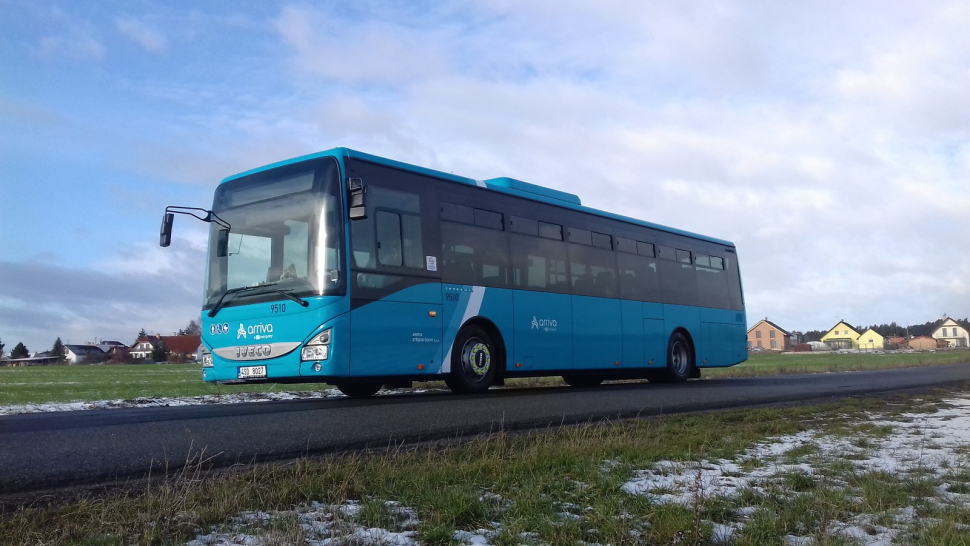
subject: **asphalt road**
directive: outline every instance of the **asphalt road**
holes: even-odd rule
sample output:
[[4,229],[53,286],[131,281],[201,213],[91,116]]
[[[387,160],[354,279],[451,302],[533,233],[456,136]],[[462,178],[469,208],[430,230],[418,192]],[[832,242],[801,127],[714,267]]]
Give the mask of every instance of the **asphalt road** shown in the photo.
[[864,372],[691,381],[681,385],[621,384],[582,389],[558,388],[500,390],[473,396],[433,393],[386,396],[365,400],[335,399],[270,402],[209,406],[104,410],[0,416],[0,494],[28,493],[40,489],[131,480],[173,471],[201,453],[215,466],[259,462],[366,447],[381,447],[402,442],[467,436],[498,429],[521,429],[587,421],[809,400],[835,399],[855,395],[952,385],[970,381],[970,363],[958,365]]

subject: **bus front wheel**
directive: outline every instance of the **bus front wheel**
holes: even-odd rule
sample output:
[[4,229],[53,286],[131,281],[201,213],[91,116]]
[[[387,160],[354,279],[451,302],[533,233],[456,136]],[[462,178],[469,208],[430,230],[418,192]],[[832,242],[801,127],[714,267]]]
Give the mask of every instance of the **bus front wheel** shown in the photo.
[[337,384],[336,387],[339,391],[351,398],[366,398],[371,396],[378,392],[382,387],[382,383],[378,382],[374,383],[366,382],[368,383],[357,383]]
[[483,329],[475,324],[471,324],[462,329],[456,337],[451,354],[451,373],[445,380],[450,389],[457,393],[478,393],[486,391],[493,383],[500,365],[498,353],[496,347],[488,333]]
[[693,349],[688,339],[680,332],[674,332],[668,342],[667,357],[667,369],[665,375],[665,379],[670,382],[678,383],[687,381],[693,371],[694,365]]

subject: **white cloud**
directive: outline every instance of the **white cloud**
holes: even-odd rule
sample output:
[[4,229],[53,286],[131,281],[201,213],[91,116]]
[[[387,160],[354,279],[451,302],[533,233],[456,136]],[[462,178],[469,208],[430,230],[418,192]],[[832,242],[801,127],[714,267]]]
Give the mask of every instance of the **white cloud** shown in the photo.
[[[507,175],[579,193],[586,204],[738,242],[752,318],[768,315],[794,329],[824,328],[837,314],[858,323],[926,321],[944,312],[937,307],[970,309],[964,274],[970,269],[970,258],[954,250],[970,239],[970,170],[967,165],[970,70],[963,33],[950,31],[966,22],[966,10],[935,2],[920,10],[917,30],[906,24],[915,17],[891,9],[874,22],[872,9],[835,7],[847,20],[828,24],[806,7],[794,19],[828,27],[799,26],[778,9],[751,10],[715,2],[694,8],[608,4],[591,9],[547,4],[499,7],[491,19],[484,8],[470,9],[469,20],[488,21],[455,37],[449,20],[428,22],[421,51],[435,51],[433,68],[402,73],[370,61],[375,50],[347,51],[345,60],[371,75],[348,71],[347,83],[391,82],[396,102],[386,103],[369,88],[353,88],[328,101],[317,121],[322,134],[342,134],[333,128],[348,124],[366,128],[356,135],[368,151],[478,178]],[[324,15],[286,10],[277,26],[293,49],[293,58],[304,77],[338,77],[321,69],[307,70],[311,52],[326,50],[307,35],[298,41],[281,21],[309,21]],[[406,20],[400,26],[373,25],[366,18],[346,25],[348,34],[367,36],[376,28],[406,56],[417,50],[407,45],[417,22]],[[787,35],[762,29],[783,26]]]
[[363,28],[348,24],[333,13],[318,13],[306,8],[285,7],[275,23],[277,29],[286,42],[297,52],[296,65],[302,71],[331,79],[353,83],[393,85],[439,73],[444,69],[443,54],[435,47],[430,45],[423,33],[389,22],[376,22]]
[[82,268],[60,265],[55,261],[30,260],[23,262],[0,261],[0,319],[5,340],[23,341],[31,351],[48,350],[57,336],[77,344],[100,339],[114,339],[130,344],[140,328],[168,335],[183,327],[199,315],[204,267],[204,235],[199,231],[188,228],[179,230],[170,248],[164,249],[145,243],[118,250],[104,262],[93,267]]
[[159,31],[150,27],[143,22],[133,18],[127,17],[120,17],[115,20],[115,24],[117,31],[138,44],[147,51],[154,53],[165,53],[167,46],[167,40]]
[[[212,59],[165,57],[165,61],[191,66],[191,76],[175,70],[146,79],[132,76],[124,91],[144,98],[145,137],[129,137],[112,157],[124,157],[125,169],[149,179],[182,180],[213,187],[224,176],[273,161],[341,145],[474,178],[509,176],[577,193],[588,205],[737,242],[751,319],[767,316],[790,329],[828,328],[838,315],[853,323],[922,322],[944,313],[970,315],[970,221],[970,32],[970,4],[935,0],[917,5],[823,1],[799,4],[729,3],[532,2],[456,3],[430,6],[367,0],[342,6],[290,5],[260,22],[254,14],[243,20],[245,32],[211,32],[209,14],[191,16],[192,38],[211,47]],[[145,263],[123,257],[102,260],[95,272],[113,279],[145,273],[150,279],[175,273],[182,264],[175,255],[144,248]],[[152,30],[134,19],[109,19],[106,24],[132,39],[146,39]],[[50,53],[67,54],[66,37],[98,36],[92,26],[51,34]],[[184,308],[198,308],[198,282],[184,278]],[[227,76],[192,76],[215,65],[234,67]],[[164,36],[140,44],[151,51],[165,51]],[[160,103],[170,107],[163,118],[146,111]],[[178,28],[174,15],[164,28]]]
[[75,30],[66,35],[49,35],[41,38],[37,49],[37,55],[46,58],[64,57],[79,60],[101,61],[104,57],[106,52],[105,48],[95,37],[80,30]]

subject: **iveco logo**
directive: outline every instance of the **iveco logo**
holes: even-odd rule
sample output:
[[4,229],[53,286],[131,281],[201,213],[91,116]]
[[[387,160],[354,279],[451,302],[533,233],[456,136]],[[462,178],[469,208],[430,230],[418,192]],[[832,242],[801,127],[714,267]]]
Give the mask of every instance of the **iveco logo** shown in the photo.
[[240,346],[235,348],[236,350],[236,358],[238,359],[260,357],[271,357],[272,348],[271,345],[266,345]]

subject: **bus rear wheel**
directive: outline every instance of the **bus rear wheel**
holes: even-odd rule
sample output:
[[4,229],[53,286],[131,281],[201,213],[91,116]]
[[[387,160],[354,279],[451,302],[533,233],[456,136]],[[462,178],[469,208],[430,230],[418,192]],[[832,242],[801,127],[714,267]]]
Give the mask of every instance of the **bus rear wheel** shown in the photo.
[[451,373],[445,380],[450,389],[457,393],[478,393],[485,392],[493,383],[497,374],[497,370],[501,365],[496,347],[491,338],[485,330],[475,324],[471,324],[463,328],[456,337],[451,352]]
[[604,381],[604,377],[592,375],[573,375],[571,374],[562,376],[563,381],[568,385],[572,387],[591,387],[599,385]]
[[694,366],[694,360],[693,349],[688,339],[680,332],[674,332],[671,337],[668,343],[667,356],[667,367],[665,375],[665,379],[669,382],[679,383],[687,381],[693,372]]
[[368,382],[366,383],[355,383],[337,384],[336,387],[339,391],[351,398],[366,398],[371,396],[378,392],[382,387],[382,383],[378,382],[374,383]]

